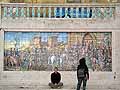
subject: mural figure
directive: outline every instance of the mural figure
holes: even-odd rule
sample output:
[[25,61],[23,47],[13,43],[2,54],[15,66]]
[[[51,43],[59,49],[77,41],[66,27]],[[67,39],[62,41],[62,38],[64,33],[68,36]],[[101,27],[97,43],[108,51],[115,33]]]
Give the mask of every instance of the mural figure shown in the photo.
[[4,59],[4,70],[7,71],[23,71],[38,70],[36,71],[45,70],[52,70],[54,66],[55,67],[59,67],[60,71],[61,70],[69,71],[76,70],[78,64],[78,60],[83,57],[85,57],[88,68],[93,71],[112,71],[112,33],[110,32],[81,32],[77,33],[73,32],[62,32],[58,33],[42,32],[5,32],[5,36]]

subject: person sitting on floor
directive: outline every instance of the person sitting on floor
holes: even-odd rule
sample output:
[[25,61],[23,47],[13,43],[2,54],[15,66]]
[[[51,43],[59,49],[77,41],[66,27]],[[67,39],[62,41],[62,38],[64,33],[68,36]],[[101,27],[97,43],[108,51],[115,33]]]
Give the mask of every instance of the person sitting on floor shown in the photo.
[[61,81],[61,75],[58,71],[58,68],[56,67],[55,66],[54,71],[51,75],[51,83],[49,83],[49,86],[52,88],[61,88],[63,85],[63,83],[59,81]]

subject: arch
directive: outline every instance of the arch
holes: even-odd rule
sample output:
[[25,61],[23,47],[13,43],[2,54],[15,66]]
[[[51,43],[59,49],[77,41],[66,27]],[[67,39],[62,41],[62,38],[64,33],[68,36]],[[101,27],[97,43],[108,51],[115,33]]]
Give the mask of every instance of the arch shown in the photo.
[[86,38],[86,40],[90,40],[91,37],[91,40],[94,42],[92,43],[96,45],[96,41],[97,39],[94,33],[92,32],[93,33],[88,32],[84,34],[82,38],[82,43],[86,42],[85,41]]

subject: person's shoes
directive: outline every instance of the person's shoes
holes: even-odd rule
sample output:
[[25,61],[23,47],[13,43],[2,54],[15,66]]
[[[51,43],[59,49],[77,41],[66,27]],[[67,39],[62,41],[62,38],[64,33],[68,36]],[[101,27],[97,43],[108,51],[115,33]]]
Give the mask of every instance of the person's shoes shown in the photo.
[[61,89],[61,86],[59,86],[58,89]]

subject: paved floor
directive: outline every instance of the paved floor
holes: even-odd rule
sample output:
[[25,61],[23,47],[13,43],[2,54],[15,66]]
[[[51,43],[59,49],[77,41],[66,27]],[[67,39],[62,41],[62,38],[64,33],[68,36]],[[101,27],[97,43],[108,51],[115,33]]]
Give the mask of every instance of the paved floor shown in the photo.
[[[68,88],[69,87],[64,87],[61,89],[50,89],[47,85],[46,87],[44,86],[45,87],[37,86],[10,86],[2,85],[1,87],[0,85],[0,90],[76,90],[76,87]],[[85,90],[120,90],[120,89],[118,89],[115,87],[110,87],[106,88],[101,86],[100,87],[92,86],[90,88],[90,86]],[[81,90],[82,90],[82,89],[81,88]]]

